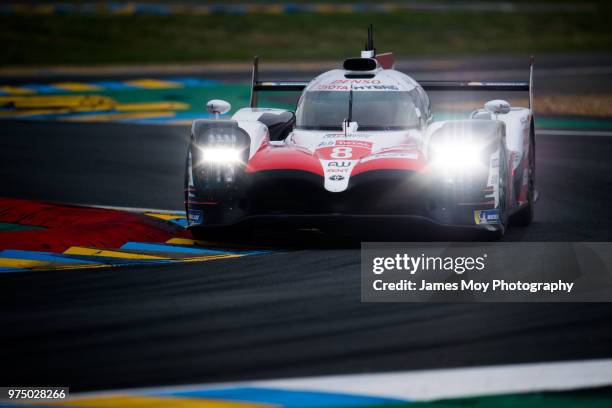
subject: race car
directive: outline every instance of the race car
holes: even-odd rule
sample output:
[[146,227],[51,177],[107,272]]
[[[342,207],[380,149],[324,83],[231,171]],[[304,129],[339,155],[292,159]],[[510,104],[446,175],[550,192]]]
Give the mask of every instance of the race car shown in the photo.
[[[529,81],[497,82],[419,82],[394,69],[393,53],[376,54],[370,27],[365,49],[359,57],[345,59],[341,68],[328,71],[307,82],[293,81],[259,81],[258,57],[254,59],[250,107],[237,110],[229,120],[218,117],[232,109],[224,100],[210,100],[206,107],[216,118],[193,121],[185,171],[185,202],[188,227],[197,238],[214,229],[238,225],[251,220],[290,220],[304,226],[312,226],[331,219],[406,219],[444,226],[480,230],[495,237],[501,237],[509,225],[529,225],[534,217],[535,191],[535,136],[532,106],[533,57],[530,62]],[[529,93],[529,108],[512,107],[504,100],[494,99],[462,120],[434,121],[427,90],[462,91],[524,91]],[[301,91],[295,111],[257,107],[258,93],[266,91]]]

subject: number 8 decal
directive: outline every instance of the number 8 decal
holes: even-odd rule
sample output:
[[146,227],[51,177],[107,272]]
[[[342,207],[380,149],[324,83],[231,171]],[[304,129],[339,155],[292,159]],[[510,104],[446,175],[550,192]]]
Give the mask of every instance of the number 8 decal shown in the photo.
[[352,148],[348,147],[334,147],[330,156],[333,158],[338,159],[348,159],[352,157]]

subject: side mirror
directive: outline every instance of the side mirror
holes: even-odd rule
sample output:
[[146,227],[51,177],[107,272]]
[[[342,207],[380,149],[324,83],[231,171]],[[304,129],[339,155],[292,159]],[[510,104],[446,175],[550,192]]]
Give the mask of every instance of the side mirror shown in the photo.
[[231,108],[231,104],[229,102],[222,100],[214,99],[206,102],[206,109],[208,113],[215,115],[215,118],[217,118],[221,115],[229,112]]
[[492,114],[506,114],[510,112],[510,105],[507,101],[503,100],[492,100],[485,103],[484,108],[487,111]]

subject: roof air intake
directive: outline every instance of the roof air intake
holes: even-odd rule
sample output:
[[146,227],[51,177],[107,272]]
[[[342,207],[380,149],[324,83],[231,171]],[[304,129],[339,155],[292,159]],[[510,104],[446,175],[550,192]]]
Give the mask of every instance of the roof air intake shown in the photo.
[[376,60],[372,58],[347,58],[343,64],[343,68],[348,71],[364,72],[365,71],[373,71],[378,68],[378,64]]

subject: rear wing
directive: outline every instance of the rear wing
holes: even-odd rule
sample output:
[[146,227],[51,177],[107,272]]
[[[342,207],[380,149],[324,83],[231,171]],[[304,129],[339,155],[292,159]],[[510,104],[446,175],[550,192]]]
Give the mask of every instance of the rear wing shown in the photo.
[[[533,105],[533,79],[534,57],[530,56],[529,81],[418,81],[424,90],[431,91],[523,91],[529,93],[529,108],[532,109]],[[258,57],[255,57],[253,63],[250,105],[253,108],[257,107],[257,92],[262,91],[282,91],[280,92],[292,91],[301,92],[308,85],[309,81],[263,81],[259,80],[258,64]]]

